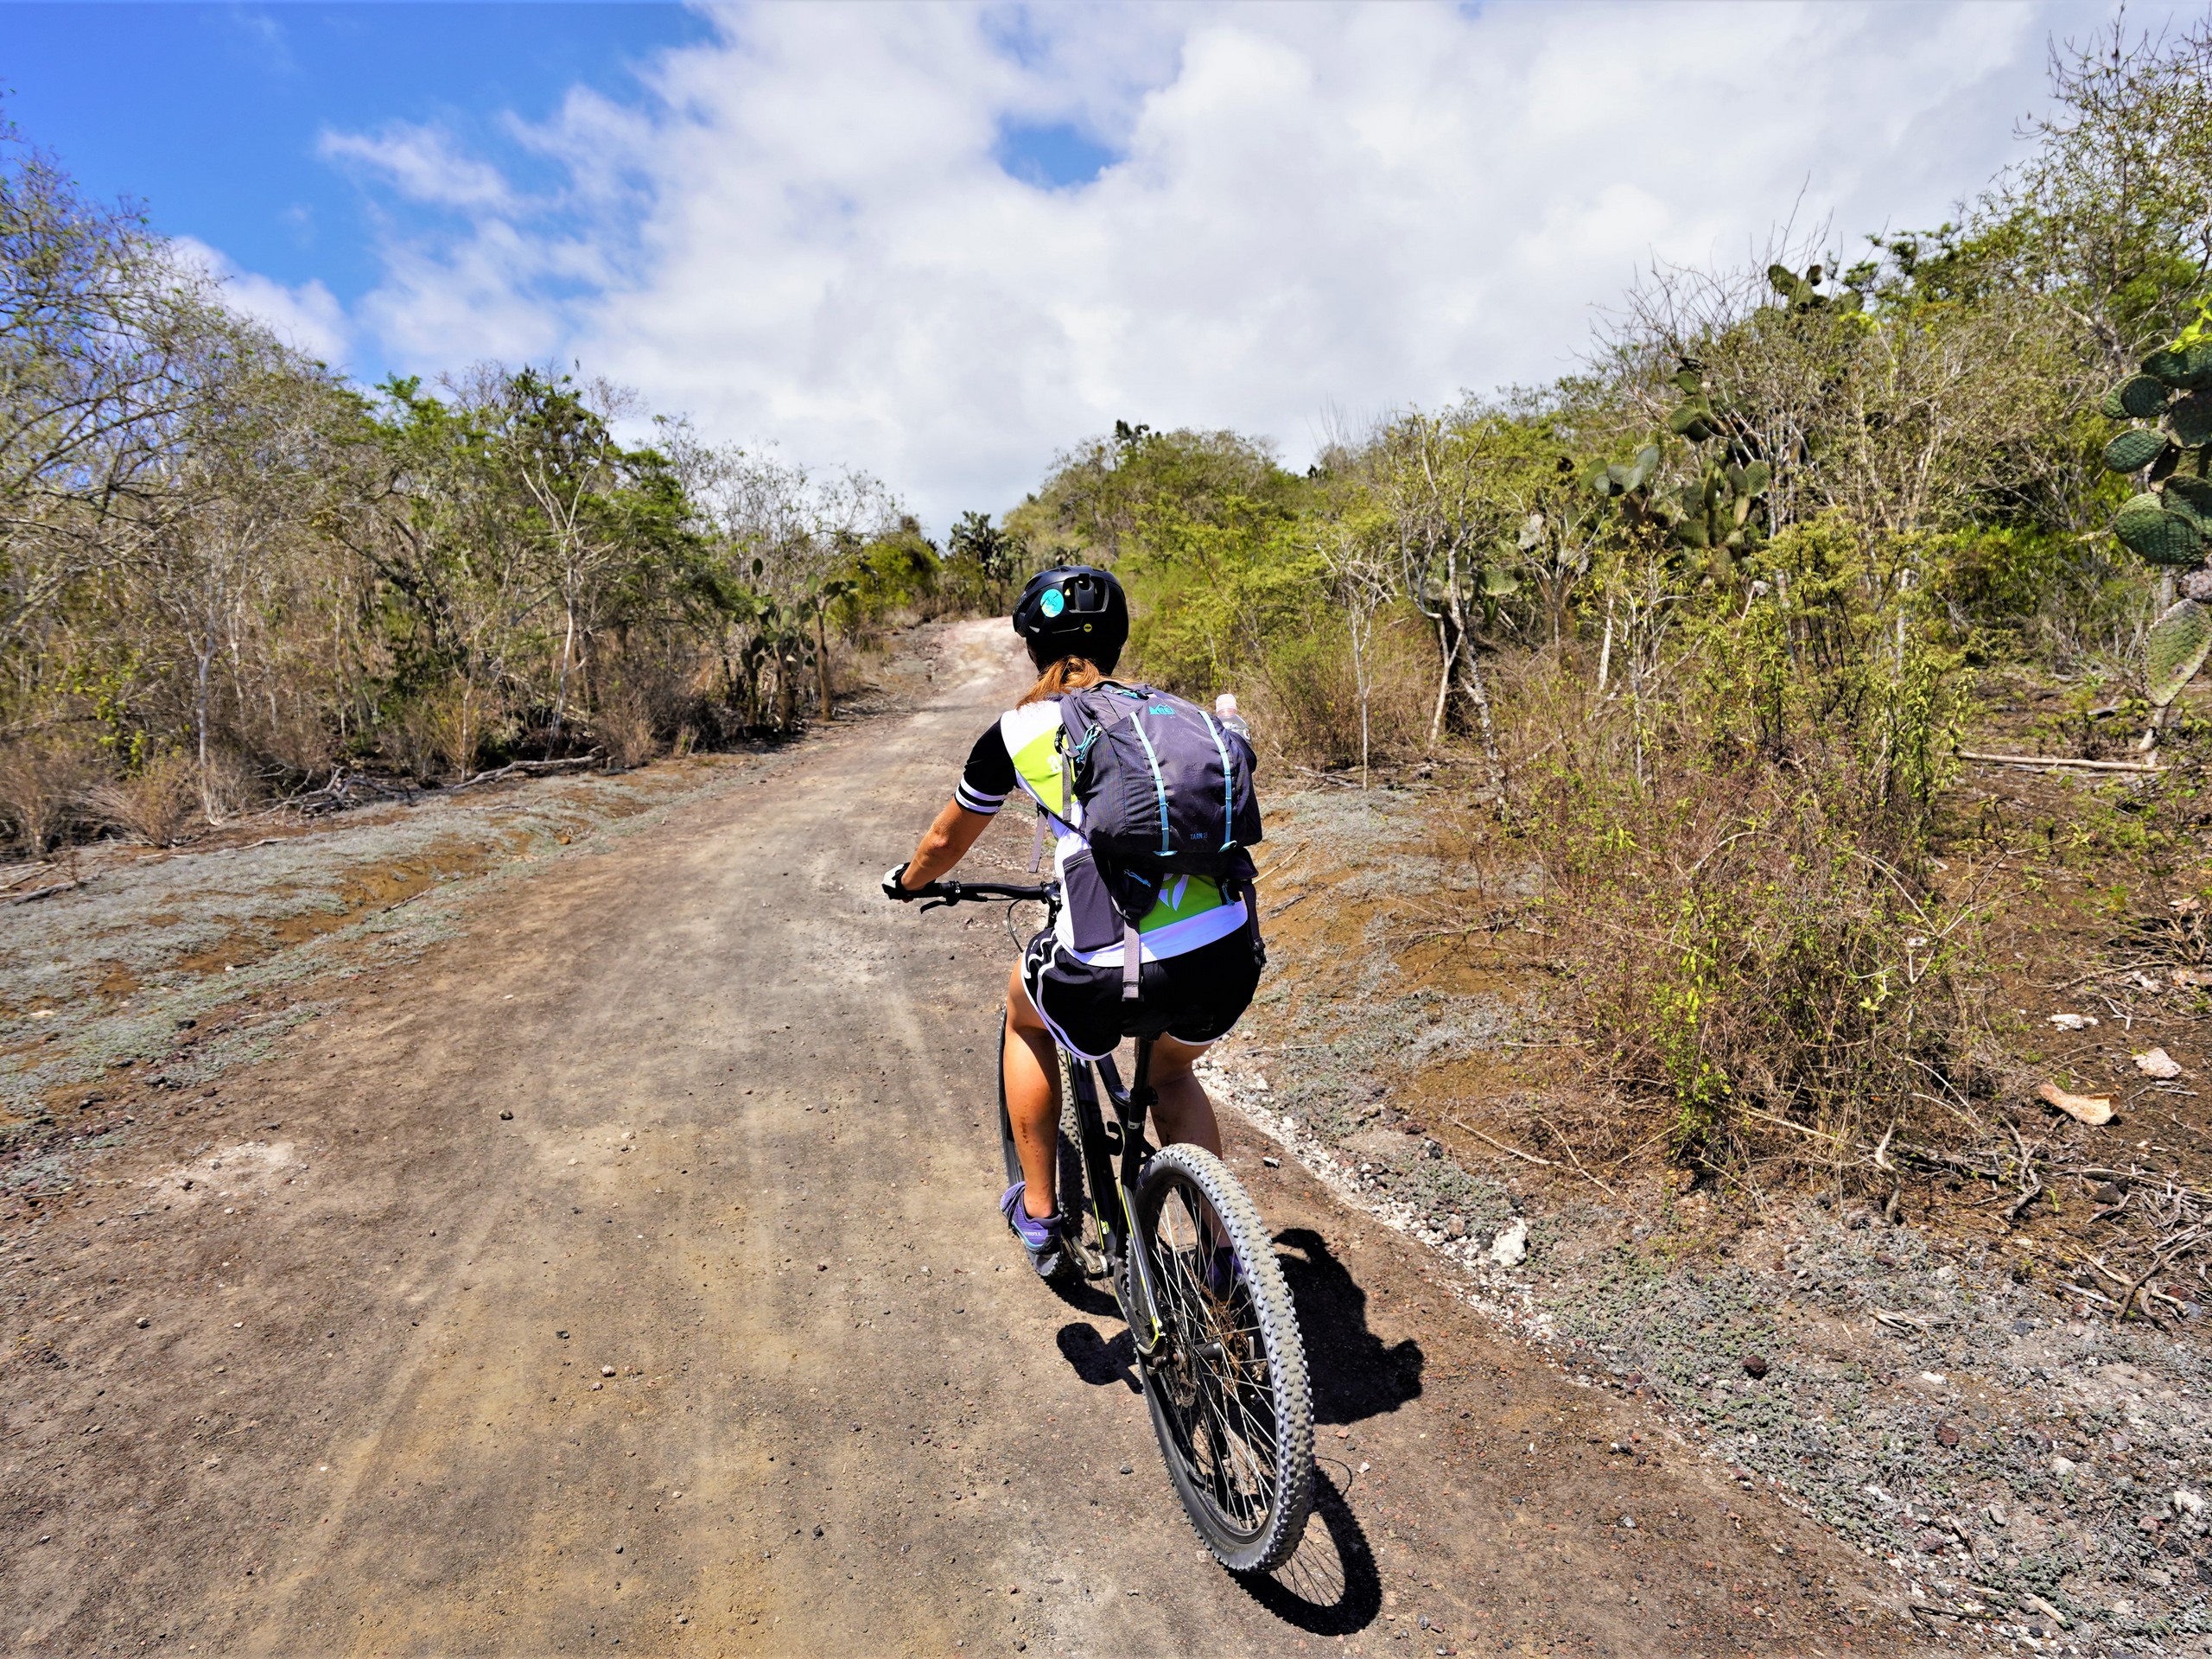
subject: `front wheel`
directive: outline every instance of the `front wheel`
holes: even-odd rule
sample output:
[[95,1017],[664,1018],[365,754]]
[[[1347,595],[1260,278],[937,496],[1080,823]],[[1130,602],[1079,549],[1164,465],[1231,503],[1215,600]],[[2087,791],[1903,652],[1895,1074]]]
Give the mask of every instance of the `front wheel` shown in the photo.
[[1301,1335],[1270,1237],[1249,1196],[1219,1159],[1194,1145],[1164,1147],[1147,1166],[1137,1192],[1135,1247],[1145,1251],[1161,1340],[1144,1367],[1147,1405],[1171,1478],[1194,1529],[1215,1558],[1232,1572],[1272,1572],[1296,1550],[1311,1510],[1313,1493],[1312,1402]]

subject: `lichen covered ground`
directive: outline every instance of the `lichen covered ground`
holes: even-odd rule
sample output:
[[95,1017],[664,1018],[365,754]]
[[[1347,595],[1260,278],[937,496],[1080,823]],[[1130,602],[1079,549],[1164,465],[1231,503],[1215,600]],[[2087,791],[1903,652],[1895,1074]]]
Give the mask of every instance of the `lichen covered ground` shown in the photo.
[[1254,1017],[1215,1058],[1214,1086],[1335,1190],[1458,1265],[1464,1297],[1539,1345],[1587,1385],[1642,1399],[1667,1432],[1722,1463],[1741,1484],[1774,1490],[1894,1568],[1932,1637],[2069,1652],[2212,1652],[2212,1380],[2203,1307],[2191,1300],[2164,1328],[2100,1316],[2089,1297],[2044,1275],[2029,1283],[1988,1227],[1954,1225],[1945,1205],[1986,1221],[1986,1195],[1966,1185],[1899,1226],[1869,1207],[1781,1189],[1751,1198],[1686,1188],[1660,1148],[1589,1169],[1554,1125],[1573,1121],[1586,1091],[1548,976],[1454,949],[1439,923],[1514,893],[1470,893],[1485,878],[1438,849],[1441,795],[1328,787],[1270,801],[1272,971]]

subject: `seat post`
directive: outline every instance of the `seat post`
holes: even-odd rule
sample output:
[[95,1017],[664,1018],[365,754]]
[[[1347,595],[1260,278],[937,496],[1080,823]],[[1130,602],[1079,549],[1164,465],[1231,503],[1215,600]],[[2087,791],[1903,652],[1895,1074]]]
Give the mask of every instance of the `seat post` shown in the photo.
[[1154,1039],[1147,1034],[1136,1037],[1129,1098],[1132,1109],[1141,1122],[1157,1100],[1148,1079]]
[[1146,1132],[1147,1121],[1158,1096],[1149,1080],[1149,1068],[1154,1039],[1141,1034],[1135,1040],[1132,1079],[1123,1139],[1122,1178],[1124,1185],[1133,1188],[1147,1154]]

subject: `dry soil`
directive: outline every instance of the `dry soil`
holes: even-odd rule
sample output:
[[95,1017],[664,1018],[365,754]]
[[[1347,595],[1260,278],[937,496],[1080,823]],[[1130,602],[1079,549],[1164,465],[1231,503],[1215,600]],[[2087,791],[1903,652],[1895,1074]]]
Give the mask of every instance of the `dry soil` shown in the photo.
[[[224,1084],[220,1116],[130,1125],[77,1159],[68,1190],[8,1223],[0,1388],[0,1638],[27,1652],[928,1654],[1900,1652],[1930,1639],[1900,1610],[1892,1574],[1666,1435],[1633,1402],[1580,1385],[1466,1307],[1440,1259],[1351,1210],[1232,1122],[1231,1159],[1275,1228],[1308,1335],[1319,1407],[1323,1502],[1298,1559],[1264,1581],[1225,1576],[1195,1544],[1160,1469],[1112,1304],[1092,1292],[1062,1300],[1029,1274],[999,1218],[989,1041],[1010,945],[995,912],[893,910],[875,887],[947,791],[966,746],[1021,684],[997,626],[950,630],[931,690],[904,710],[838,724],[743,783],[701,793],[637,833],[486,887],[412,961],[367,968]],[[1002,866],[1027,860],[1027,824],[995,831]]]

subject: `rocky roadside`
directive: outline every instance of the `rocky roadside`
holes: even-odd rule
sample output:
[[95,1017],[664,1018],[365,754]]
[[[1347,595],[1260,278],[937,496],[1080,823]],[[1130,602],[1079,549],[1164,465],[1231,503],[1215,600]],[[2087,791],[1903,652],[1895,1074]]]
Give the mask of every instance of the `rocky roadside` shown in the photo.
[[[1545,1353],[1580,1384],[1642,1400],[1657,1427],[1827,1523],[1897,1573],[1931,1638],[2069,1654],[2212,1652],[2212,1376],[2199,1306],[2166,1328],[2111,1321],[2016,1276],[1996,1252],[1809,1200],[1772,1203],[1756,1217],[1721,1217],[1703,1193],[1678,1193],[1664,1179],[1534,1179],[1530,1165],[1561,1163],[1474,1141],[1427,1122],[1410,1084],[1424,1064],[1517,1051],[1521,1076],[1543,1024],[1537,990],[1508,984],[1471,991],[1410,981],[1394,959],[1402,906],[1453,874],[1418,852],[1421,805],[1406,797],[1353,804],[1335,794],[1270,802],[1278,868],[1294,866],[1323,908],[1353,899],[1376,910],[1349,950],[1309,925],[1304,956],[1278,949],[1278,974],[1245,1029],[1212,1057],[1208,1086],[1341,1198],[1453,1264],[1463,1299]],[[1325,874],[1351,813],[1363,858],[1342,880]]]

